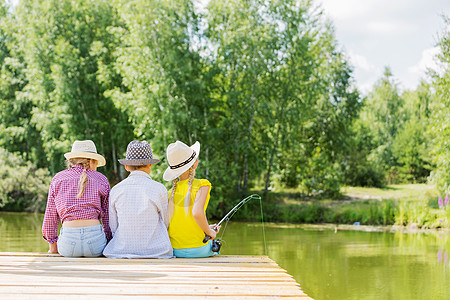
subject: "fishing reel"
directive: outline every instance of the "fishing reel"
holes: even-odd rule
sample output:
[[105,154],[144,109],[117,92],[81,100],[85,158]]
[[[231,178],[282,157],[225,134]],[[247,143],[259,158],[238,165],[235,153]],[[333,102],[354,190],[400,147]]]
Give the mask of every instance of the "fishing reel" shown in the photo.
[[212,251],[215,252],[219,252],[222,245],[221,240],[222,239],[214,239],[216,240],[212,240]]
[[[212,243],[212,251],[215,252],[219,252],[222,245],[221,239],[213,239],[211,243]],[[203,238],[203,243],[207,243],[210,239],[211,237],[207,235],[206,235],[204,239]]]
[[[219,226],[226,220],[228,222],[231,218],[236,212],[238,210],[249,201],[252,199],[259,199],[261,203],[261,196],[257,195],[258,194],[254,194],[247,197],[241,201],[235,206],[220,220],[216,226]],[[215,252],[219,252],[222,244],[221,239],[218,239],[214,240],[213,238],[212,243],[212,251]],[[209,235],[205,235],[203,242],[204,244],[208,242],[211,238]],[[213,228],[217,233],[217,227]],[[262,205],[261,207],[261,217],[262,215]]]

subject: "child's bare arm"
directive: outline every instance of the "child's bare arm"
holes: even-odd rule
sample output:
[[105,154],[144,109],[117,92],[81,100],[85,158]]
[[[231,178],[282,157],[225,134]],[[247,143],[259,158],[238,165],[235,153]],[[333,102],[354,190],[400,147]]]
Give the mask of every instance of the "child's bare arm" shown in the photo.
[[49,249],[48,253],[58,254],[56,253],[58,253],[57,246],[57,242],[53,242],[55,243],[49,244]]
[[216,236],[216,231],[209,227],[207,219],[204,210],[205,205],[207,196],[208,195],[209,187],[207,186],[202,186],[198,191],[196,197],[193,207],[192,213],[194,218],[196,222],[205,233],[205,234],[210,236],[213,240]]

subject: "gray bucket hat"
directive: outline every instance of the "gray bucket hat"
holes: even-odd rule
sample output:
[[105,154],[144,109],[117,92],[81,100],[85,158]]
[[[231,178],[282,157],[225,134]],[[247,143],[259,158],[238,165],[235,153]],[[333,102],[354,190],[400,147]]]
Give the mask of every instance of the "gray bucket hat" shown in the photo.
[[136,166],[146,165],[158,163],[161,161],[153,158],[152,151],[150,144],[146,141],[133,141],[128,144],[126,152],[126,159],[118,159],[119,163],[124,164],[122,165]]

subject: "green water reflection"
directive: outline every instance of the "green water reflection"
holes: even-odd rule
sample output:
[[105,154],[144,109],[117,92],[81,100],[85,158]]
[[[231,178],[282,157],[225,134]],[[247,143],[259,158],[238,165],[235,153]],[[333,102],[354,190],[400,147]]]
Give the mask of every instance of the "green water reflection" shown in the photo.
[[[299,282],[306,293],[316,300],[329,299],[450,299],[450,233],[420,233],[412,234],[380,232],[337,231],[331,230],[307,230],[300,228],[285,228],[281,226],[265,226],[268,255],[289,272]],[[49,248],[39,233],[43,215],[0,213],[0,235],[2,239],[0,251],[22,251],[45,252]],[[264,246],[261,224],[230,222],[223,237],[225,243],[220,254],[264,255]]]

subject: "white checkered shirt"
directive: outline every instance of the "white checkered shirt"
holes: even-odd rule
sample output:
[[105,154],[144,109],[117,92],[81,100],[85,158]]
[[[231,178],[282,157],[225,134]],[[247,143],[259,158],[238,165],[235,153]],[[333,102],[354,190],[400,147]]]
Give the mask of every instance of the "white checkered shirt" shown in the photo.
[[168,221],[168,194],[166,188],[162,184],[155,181],[146,173],[141,171],[133,171],[127,178],[115,186],[111,189],[109,205],[109,223],[113,237],[104,250],[103,254],[107,257],[114,258],[173,258],[173,251],[167,231]]

